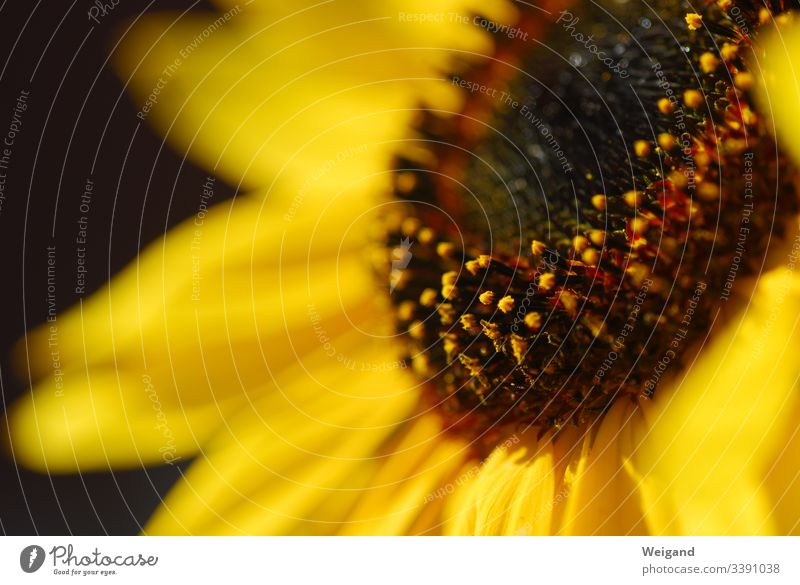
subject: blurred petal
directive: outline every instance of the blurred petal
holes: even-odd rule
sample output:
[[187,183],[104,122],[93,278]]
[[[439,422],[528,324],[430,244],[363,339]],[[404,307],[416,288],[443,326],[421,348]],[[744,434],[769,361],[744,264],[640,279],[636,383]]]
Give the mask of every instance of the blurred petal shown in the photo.
[[[397,145],[386,141],[404,138],[407,124],[420,97],[448,110],[456,107],[461,97],[440,75],[454,56],[453,50],[484,55],[492,49],[487,35],[474,25],[450,19],[477,2],[449,1],[441,7],[442,22],[406,21],[406,14],[432,13],[425,3],[375,3],[358,0],[318,2],[254,2],[246,5],[223,3],[224,14],[203,15],[171,13],[142,18],[126,34],[116,63],[123,76],[131,81],[131,90],[142,118],[155,123],[169,140],[196,161],[232,182],[263,187],[284,176],[297,188],[315,172],[325,169],[325,185],[336,190],[359,168],[384,168]],[[499,20],[514,17],[507,2],[497,2],[491,11]]]
[[[412,379],[399,370],[353,374],[351,369],[328,357],[327,368],[320,363],[312,372],[298,365],[286,374],[286,382],[230,420],[209,443],[198,460],[169,495],[146,529],[147,534],[202,533],[260,534],[328,532],[344,521],[354,499],[353,492],[365,489],[370,481],[388,479],[376,471],[384,464],[380,448],[392,436],[407,431],[417,398]],[[427,450],[440,448],[428,438],[430,428],[409,445],[401,441],[397,450],[415,449],[421,442]],[[380,354],[355,354],[357,362],[372,363]],[[416,494],[413,503],[421,502],[425,492]],[[386,514],[390,507],[385,506],[376,512]]]
[[[663,534],[762,534],[778,532],[768,490],[764,489],[764,476],[775,462],[775,454],[783,451],[797,427],[799,364],[796,358],[796,349],[800,340],[800,280],[792,269],[779,269],[763,276],[750,304],[741,315],[723,328],[701,352],[698,359],[670,389],[659,393],[647,410],[649,430],[632,458],[632,466],[647,484],[642,492],[645,512],[653,517],[652,528]],[[789,480],[785,473],[773,473],[772,480]],[[791,490],[791,484],[780,488],[773,484],[772,489]],[[792,455],[797,466],[797,451]]]
[[765,112],[771,112],[772,117],[770,121],[774,127],[780,146],[790,152],[796,161],[800,161],[800,119],[797,114],[800,109],[800,19],[790,13],[779,18],[783,24],[759,39],[763,51],[758,59],[753,59],[751,63],[753,71],[761,75],[758,96],[760,107]]

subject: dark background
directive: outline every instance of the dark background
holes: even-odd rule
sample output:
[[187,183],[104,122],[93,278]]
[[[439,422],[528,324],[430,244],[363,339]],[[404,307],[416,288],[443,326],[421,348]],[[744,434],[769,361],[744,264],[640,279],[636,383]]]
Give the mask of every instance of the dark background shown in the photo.
[[[74,250],[80,201],[88,176],[95,184],[89,217],[86,294],[96,290],[135,256],[139,249],[197,210],[196,191],[208,176],[165,145],[151,129],[136,118],[136,111],[107,62],[120,26],[141,12],[174,9],[212,10],[208,2],[183,0],[142,2],[122,0],[95,25],[86,15],[95,0],[54,1],[6,0],[0,3],[0,136],[5,137],[20,90],[29,90],[28,107],[13,147],[0,220],[0,274],[2,278],[0,312],[0,392],[4,406],[26,390],[24,382],[15,377],[9,362],[9,350],[26,329],[46,321],[47,246],[58,246],[57,282],[73,283],[76,271],[70,251]],[[7,458],[0,456],[0,534],[135,534],[183,469],[170,465],[146,470],[66,476],[46,476],[15,468]],[[70,285],[57,287],[57,307],[60,312],[79,300]],[[217,181],[215,199],[233,196],[233,189]]]

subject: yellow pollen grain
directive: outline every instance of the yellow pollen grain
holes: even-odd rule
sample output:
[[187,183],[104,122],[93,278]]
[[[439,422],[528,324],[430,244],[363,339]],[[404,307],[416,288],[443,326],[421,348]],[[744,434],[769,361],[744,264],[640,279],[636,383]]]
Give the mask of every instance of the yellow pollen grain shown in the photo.
[[693,89],[689,89],[684,92],[683,96],[684,102],[686,106],[692,109],[698,109],[703,103],[703,96],[701,92],[697,90]]
[[448,326],[453,324],[456,315],[455,310],[452,304],[448,303],[441,303],[438,308],[437,311],[440,317],[440,321],[442,325]]
[[522,364],[524,360],[526,354],[528,350],[528,343],[521,337],[517,335],[512,335],[510,341],[511,346],[513,354],[518,364]]
[[447,242],[442,242],[437,245],[437,255],[443,259],[447,259],[452,257],[456,249],[454,244]]
[[599,246],[603,246],[605,242],[606,235],[604,231],[600,230],[591,230],[588,234],[589,239],[594,245]]
[[601,194],[597,194],[592,197],[591,202],[594,208],[603,212],[606,208],[606,196]]
[[479,300],[482,304],[487,305],[493,305],[495,298],[495,293],[491,291],[486,291],[479,295]]
[[673,102],[665,97],[658,100],[657,106],[659,111],[663,114],[667,115],[672,114],[675,110],[675,106]]
[[688,185],[688,177],[682,172],[678,170],[674,170],[670,172],[668,177],[669,181],[677,188],[681,189],[685,189]]
[[406,236],[414,236],[419,229],[421,224],[419,220],[415,218],[406,218],[402,223],[401,228],[401,232]]
[[754,78],[752,74],[748,72],[738,72],[734,77],[734,83],[736,87],[744,91],[750,90],[754,84]]
[[524,323],[527,328],[533,332],[537,332],[541,327],[542,320],[541,315],[537,312],[530,312],[525,315],[524,319]]
[[505,313],[508,313],[514,310],[515,305],[515,301],[513,297],[509,296],[505,296],[498,301],[498,309]]
[[704,181],[699,184],[697,188],[697,194],[700,199],[706,201],[714,201],[718,199],[720,194],[719,189],[717,185],[713,183],[708,181]]
[[400,172],[396,177],[396,188],[399,193],[404,194],[411,193],[417,185],[417,177],[415,173],[409,172]]
[[544,273],[540,275],[538,284],[541,289],[545,290],[549,290],[553,289],[556,283],[556,278],[555,274],[551,273]]
[[421,376],[425,376],[429,371],[430,366],[430,362],[428,358],[425,354],[420,354],[415,355],[412,361],[412,368],[415,373]]
[[584,263],[590,266],[597,266],[599,262],[600,258],[600,254],[597,250],[593,248],[589,248],[583,252],[581,258]]
[[540,255],[544,253],[547,247],[543,242],[534,239],[531,243],[531,250],[534,255]]
[[425,288],[420,295],[419,302],[422,306],[429,307],[433,307],[436,303],[438,296],[437,291],[431,288]]
[[756,125],[758,118],[754,111],[745,105],[741,110],[742,120],[745,125],[752,126]]
[[493,341],[497,341],[502,339],[503,335],[498,325],[487,321],[482,321],[483,332],[487,337]]
[[731,8],[732,4],[732,0],[717,0],[716,4],[720,9],[724,11],[728,11]]
[[441,290],[442,297],[447,300],[451,300],[457,296],[457,290],[455,286],[451,285],[444,285]]
[[429,244],[434,241],[435,237],[436,237],[435,233],[432,229],[428,228],[423,228],[418,232],[417,237],[419,241],[423,244]]
[[443,348],[447,356],[451,359],[453,355],[459,351],[459,347],[455,335],[449,334],[443,337]]
[[651,154],[652,150],[651,146],[649,142],[645,140],[635,140],[633,147],[635,155],[640,158],[646,158]]
[[477,259],[478,263],[480,267],[485,269],[489,267],[491,263],[491,256],[487,255],[480,255]]
[[709,74],[713,72],[719,67],[720,61],[713,53],[707,51],[702,54],[699,59],[700,68],[704,73]]
[[644,201],[644,192],[636,190],[632,190],[623,194],[623,199],[627,206],[634,208],[640,207]]
[[411,323],[408,328],[408,332],[411,337],[418,340],[422,340],[425,335],[425,327],[422,322],[417,320]]
[[648,229],[650,225],[649,221],[643,217],[636,217],[631,220],[630,224],[630,228],[633,233],[637,235],[641,235],[645,233]]
[[700,14],[694,13],[686,13],[685,20],[688,26],[689,30],[693,31],[697,30],[701,28],[703,23],[703,18]]
[[480,270],[480,264],[475,260],[471,260],[467,262],[466,261],[465,266],[466,270],[474,276],[476,276]]
[[412,301],[407,300],[402,302],[398,305],[397,312],[398,318],[402,321],[409,321],[413,318],[416,307],[416,304]]
[[669,133],[661,133],[658,137],[658,141],[659,145],[664,151],[668,152],[672,150],[676,147],[677,143],[676,138]]
[[694,155],[694,160],[696,165],[698,169],[706,169],[711,163],[711,155],[707,152],[703,150],[698,150]]
[[569,315],[574,317],[577,313],[579,301],[578,297],[574,294],[567,291],[563,291],[560,296],[559,299],[560,302],[565,309]]
[[759,11],[759,24],[764,25],[768,24],[772,18],[772,14],[770,10],[763,6]]
[[483,330],[478,326],[478,321],[475,315],[471,314],[463,314],[460,319],[460,323],[463,329],[468,332],[477,335]]
[[454,271],[448,271],[443,274],[441,278],[441,282],[443,286],[450,285],[454,285],[456,282],[458,277],[458,273]]
[[579,235],[574,237],[572,243],[573,247],[577,253],[581,253],[588,248],[590,244],[588,239],[583,236]]
[[724,61],[729,61],[735,59],[738,53],[738,46],[730,43],[724,43],[720,50],[720,54]]

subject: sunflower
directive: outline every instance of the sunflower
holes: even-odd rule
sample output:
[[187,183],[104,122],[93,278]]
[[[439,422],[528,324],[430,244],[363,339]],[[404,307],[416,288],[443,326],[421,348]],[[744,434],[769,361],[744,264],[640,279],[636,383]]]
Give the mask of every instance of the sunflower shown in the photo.
[[554,0],[537,5],[449,0],[435,6],[416,1],[291,3],[218,1],[218,14],[162,14],[141,18],[125,32],[117,60],[142,120],[154,124],[175,147],[240,189],[237,198],[214,205],[214,178],[200,188],[198,213],[151,246],[92,299],[25,337],[17,353],[36,383],[8,413],[10,446],[19,463],[51,474],[194,461],[143,530],[147,534],[789,534],[800,532],[797,414],[797,319],[800,312],[797,223],[798,87],[793,57],[800,47],[787,1],[720,0],[696,10],[673,2],[570,5]]

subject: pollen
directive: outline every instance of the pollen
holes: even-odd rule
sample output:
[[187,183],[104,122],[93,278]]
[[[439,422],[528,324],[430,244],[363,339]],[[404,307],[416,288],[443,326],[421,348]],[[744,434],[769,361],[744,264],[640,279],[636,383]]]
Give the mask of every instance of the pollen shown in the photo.
[[480,303],[488,306],[493,304],[495,299],[495,294],[491,291],[487,291],[480,294],[479,299]]
[[546,290],[551,290],[555,287],[556,281],[556,275],[552,273],[544,273],[539,277],[538,284],[539,288]]
[[694,13],[686,13],[685,20],[688,26],[689,30],[693,31],[697,30],[701,28],[703,24],[703,18],[700,14]]
[[431,307],[435,306],[438,296],[437,291],[431,288],[427,288],[421,293],[419,301],[420,305],[427,307]]
[[712,52],[706,51],[700,56],[699,61],[700,66],[702,71],[707,74],[713,73],[720,65],[720,59],[716,57]]
[[699,91],[695,89],[689,89],[684,92],[683,96],[684,104],[691,109],[697,109],[701,107],[704,101],[703,94]]
[[454,244],[447,242],[442,242],[437,245],[437,253],[440,257],[445,259],[450,258],[454,255],[456,249]]
[[606,196],[601,194],[597,194],[593,196],[591,201],[594,208],[600,211],[606,210]]
[[537,332],[541,328],[542,320],[541,315],[536,312],[532,312],[526,314],[524,318],[524,324],[529,330],[533,332]]
[[665,115],[669,115],[675,112],[675,106],[671,100],[665,97],[659,99],[657,105],[659,112]]
[[659,145],[665,152],[669,152],[673,150],[677,145],[677,141],[673,135],[667,132],[663,132],[658,135],[658,141]]
[[638,140],[634,142],[634,152],[637,157],[642,158],[646,158],[651,154],[652,150],[651,146],[649,142],[645,140]]
[[534,239],[531,243],[531,250],[533,255],[538,256],[542,255],[546,251],[547,247],[543,242]]
[[513,311],[516,303],[513,297],[509,296],[505,296],[498,301],[498,309],[505,313],[509,313]]
[[754,79],[753,75],[749,72],[738,72],[734,77],[734,83],[736,87],[742,90],[746,91],[752,88],[754,83]]

